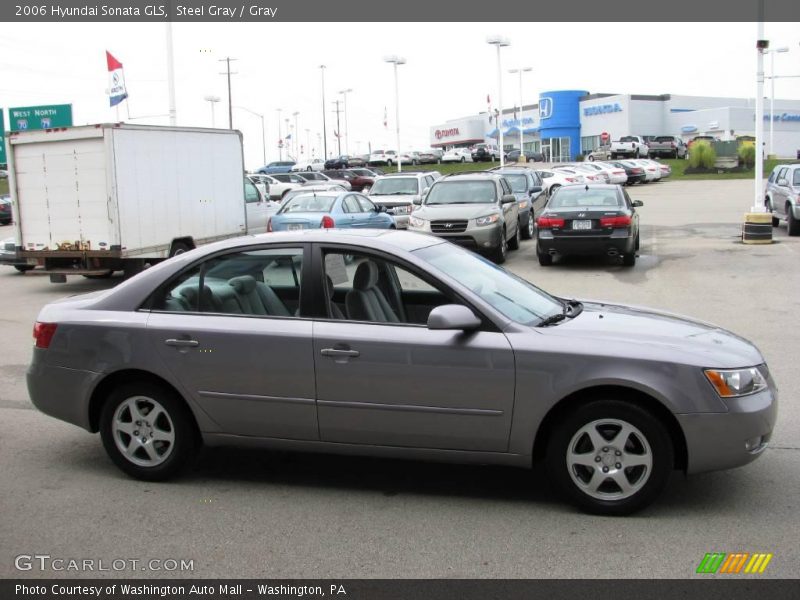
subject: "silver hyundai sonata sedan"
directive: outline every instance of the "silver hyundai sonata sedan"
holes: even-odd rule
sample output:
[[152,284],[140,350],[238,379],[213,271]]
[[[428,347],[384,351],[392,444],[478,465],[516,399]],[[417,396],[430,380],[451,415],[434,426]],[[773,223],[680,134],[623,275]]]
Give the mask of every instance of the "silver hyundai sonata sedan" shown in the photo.
[[109,457],[129,476],[163,481],[189,464],[201,445],[240,444],[273,448],[531,467],[541,460],[563,496],[592,513],[619,515],[639,510],[657,497],[674,468],[691,473],[742,466],[764,453],[776,420],[777,392],[762,355],[749,341],[709,324],[643,308],[555,297],[466,250],[429,235],[391,231],[326,230],[277,233],[231,239],[196,249],[164,262],[108,291],[69,298],[44,306],[34,327],[35,348],[27,379],[31,399],[42,412],[100,434]]

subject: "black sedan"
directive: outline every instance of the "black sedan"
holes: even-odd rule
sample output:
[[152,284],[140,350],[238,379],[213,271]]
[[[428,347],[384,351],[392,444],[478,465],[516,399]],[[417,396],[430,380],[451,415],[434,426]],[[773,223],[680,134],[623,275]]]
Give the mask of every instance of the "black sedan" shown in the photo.
[[12,213],[10,196],[4,195],[0,197],[0,224],[5,225],[9,225],[12,221]]
[[[535,152],[525,151],[525,162],[544,162],[544,155],[539,152]],[[509,151],[506,155],[506,162],[520,162],[520,151],[517,149]]]
[[561,187],[552,195],[537,221],[538,235],[536,252],[541,266],[551,265],[555,255],[605,255],[615,257],[621,256],[624,266],[634,266],[639,245],[639,216],[635,210],[644,204],[640,201],[633,201],[620,185],[570,185]]
[[632,185],[636,183],[644,183],[646,179],[646,176],[644,168],[636,165],[627,161],[615,161],[607,163],[625,170],[627,177],[626,185]]

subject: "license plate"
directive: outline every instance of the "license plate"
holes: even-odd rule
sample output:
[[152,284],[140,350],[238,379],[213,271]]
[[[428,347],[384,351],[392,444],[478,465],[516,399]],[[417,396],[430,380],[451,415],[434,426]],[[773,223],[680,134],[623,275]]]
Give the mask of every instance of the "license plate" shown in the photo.
[[304,225],[302,224],[290,224],[287,226],[287,230],[292,231],[300,230],[304,229]]
[[592,220],[572,220],[572,230],[590,230],[592,227]]

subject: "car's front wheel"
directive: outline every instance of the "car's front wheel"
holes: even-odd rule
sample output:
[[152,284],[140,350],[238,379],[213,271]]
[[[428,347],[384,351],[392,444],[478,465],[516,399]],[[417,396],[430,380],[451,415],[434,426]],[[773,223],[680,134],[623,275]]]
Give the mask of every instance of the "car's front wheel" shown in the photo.
[[508,242],[506,238],[506,232],[504,229],[501,233],[501,238],[498,246],[493,253],[493,259],[496,264],[501,264],[505,262],[507,258],[508,248]]
[[186,405],[175,394],[160,386],[147,382],[125,384],[118,387],[110,394],[102,409],[100,423],[100,432],[104,447],[112,460],[122,471],[135,478],[153,481],[165,480],[175,476],[189,464],[195,456],[199,445],[199,436],[194,419]]
[[561,493],[568,499],[589,513],[618,516],[630,514],[647,506],[660,494],[667,482],[674,463],[672,442],[666,427],[651,413],[637,404],[615,399],[601,399],[590,402],[570,411],[558,424],[548,441],[546,463],[548,473]]
[[535,234],[535,226],[533,212],[532,210],[528,217],[527,223],[522,229],[522,237],[527,240],[533,238]]

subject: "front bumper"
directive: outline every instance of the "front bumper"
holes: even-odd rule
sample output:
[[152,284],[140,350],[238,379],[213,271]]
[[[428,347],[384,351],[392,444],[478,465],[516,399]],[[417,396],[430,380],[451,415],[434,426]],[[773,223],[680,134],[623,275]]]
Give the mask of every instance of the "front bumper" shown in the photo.
[[541,229],[538,233],[538,244],[541,252],[548,253],[552,250],[562,255],[603,255],[611,253],[628,254],[635,252],[635,241],[629,230],[621,229],[611,235],[593,236],[561,236],[555,237],[551,231]]
[[[91,431],[89,415],[89,401],[91,394],[102,374],[93,372],[47,365],[43,361],[34,359],[26,373],[26,378],[29,395],[34,405],[43,413]],[[42,352],[35,348],[33,352]]]
[[390,215],[394,218],[395,226],[398,229],[407,229],[409,225],[409,220],[410,214],[405,214],[403,215]]
[[687,473],[697,473],[738,467],[750,463],[763,454],[771,437],[777,416],[777,392],[773,387],[760,393],[725,401],[729,410],[725,413],[708,413],[676,414],[677,418],[686,440],[688,458]]
[[499,247],[502,233],[502,228],[495,226],[489,226],[481,227],[473,226],[467,228],[465,231],[457,233],[432,233],[429,227],[423,228],[413,228],[409,227],[410,230],[429,234],[454,243],[474,251],[485,252],[493,250]]

